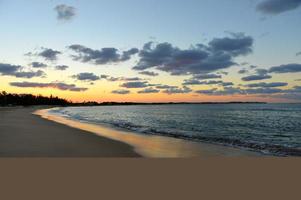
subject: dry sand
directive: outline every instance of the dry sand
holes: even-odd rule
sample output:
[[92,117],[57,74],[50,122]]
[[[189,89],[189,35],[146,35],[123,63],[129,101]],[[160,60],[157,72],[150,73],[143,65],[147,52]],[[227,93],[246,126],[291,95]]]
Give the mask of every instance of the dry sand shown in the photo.
[[67,126],[43,119],[31,113],[38,109],[37,107],[33,107],[25,108],[19,107],[17,108],[0,108],[0,157],[139,157],[139,154],[136,153],[131,146],[124,143],[101,137],[85,131],[73,128]]

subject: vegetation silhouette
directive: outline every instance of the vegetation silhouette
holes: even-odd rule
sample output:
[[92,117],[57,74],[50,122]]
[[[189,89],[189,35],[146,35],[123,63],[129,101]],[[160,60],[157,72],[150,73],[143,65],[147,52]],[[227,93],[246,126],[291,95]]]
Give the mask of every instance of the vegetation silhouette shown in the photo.
[[70,102],[64,99],[58,97],[54,97],[51,95],[50,97],[46,97],[41,95],[37,95],[37,96],[30,94],[13,94],[2,91],[4,92],[0,92],[0,106],[24,106],[43,105],[53,105],[66,106],[72,104],[72,102]]

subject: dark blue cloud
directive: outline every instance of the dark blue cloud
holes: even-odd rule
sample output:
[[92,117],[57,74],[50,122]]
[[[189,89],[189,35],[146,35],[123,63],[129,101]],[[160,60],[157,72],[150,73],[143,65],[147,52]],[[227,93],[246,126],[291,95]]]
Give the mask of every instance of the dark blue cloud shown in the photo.
[[289,64],[277,66],[271,67],[269,71],[271,73],[292,73],[301,72],[301,64],[300,64],[292,63],[294,64]]
[[163,93],[170,94],[168,95],[177,94],[184,94],[192,92],[192,89],[189,88],[185,86],[182,88],[174,87],[170,87],[170,88],[163,91]]
[[301,0],[263,0],[262,2],[257,5],[257,10],[265,14],[269,14],[274,15],[278,14],[292,10],[296,9],[301,6]]
[[137,54],[139,50],[135,48],[133,48],[127,51],[124,51],[121,53],[118,52],[118,49],[114,48],[103,48],[100,50],[96,50],[86,47],[82,45],[75,44],[68,47],[68,48],[76,53],[76,55],[72,55],[72,58],[77,61],[79,61],[85,63],[89,62],[98,65],[108,64],[112,63],[116,63],[129,60],[133,55]]
[[74,78],[81,81],[93,81],[100,80],[100,77],[92,73],[80,73],[76,75],[71,76]]
[[154,76],[152,77],[157,76],[160,74],[154,72],[148,71],[141,71],[143,72],[139,72],[139,74],[149,76]]
[[150,86],[147,84],[149,83],[145,81],[143,82],[139,81],[136,81],[132,82],[127,82],[120,85],[121,87],[128,88],[144,88]]
[[146,94],[155,93],[159,93],[160,91],[160,90],[152,88],[147,88],[145,89],[137,92],[140,94]]
[[227,68],[236,64],[233,59],[238,56],[242,56],[252,53],[253,38],[249,36],[245,36],[244,34],[232,34],[231,37],[217,38],[212,40],[208,45],[198,44],[191,48],[183,50],[168,43],[160,43],[156,45],[152,43],[147,43],[139,53],[139,63],[132,69],[139,70],[143,70],[151,68],[155,68],[159,70],[171,73],[172,75],[203,74]]
[[249,72],[247,69],[242,69],[237,72],[240,74],[245,74]]
[[130,90],[115,90],[110,93],[117,94],[125,95],[130,93]]
[[256,87],[254,88],[259,87],[266,88],[281,87],[289,85],[287,84],[289,83],[281,82],[274,82],[270,83],[260,82],[262,83],[257,83],[245,85],[247,87],[253,88]]
[[63,53],[59,51],[53,49],[47,48],[42,47],[40,51],[36,52],[29,52],[24,55],[29,56],[37,56],[42,58],[46,60],[47,61],[56,61],[58,60],[58,56]]
[[247,76],[242,78],[243,81],[251,81],[262,80],[271,79],[272,77],[272,76],[265,74],[255,74],[257,75],[253,75]]
[[218,79],[222,78],[222,76],[217,74],[200,74],[196,75],[192,78],[201,80],[212,79]]
[[39,62],[34,62],[30,63],[30,67],[31,66],[34,68],[44,68],[48,67],[47,64],[46,64]]
[[57,5],[54,9],[57,13],[57,18],[58,20],[62,20],[66,21],[71,20],[74,16],[75,18],[76,13],[76,9],[74,7],[63,4],[59,4],[61,5]]
[[63,71],[69,68],[69,66],[65,65],[59,65],[55,66],[55,69],[61,71]]
[[88,90],[88,88],[83,88],[75,86],[77,85],[72,84],[68,84],[59,82],[47,83],[29,82],[11,82],[10,85],[15,87],[28,88],[52,88],[65,91],[82,92]]
[[13,76],[19,78],[27,78],[40,77],[44,77],[45,75],[45,73],[44,72],[40,70],[36,71],[24,71],[23,68],[25,67],[18,65],[13,65],[4,63],[0,63],[0,74],[4,76]]

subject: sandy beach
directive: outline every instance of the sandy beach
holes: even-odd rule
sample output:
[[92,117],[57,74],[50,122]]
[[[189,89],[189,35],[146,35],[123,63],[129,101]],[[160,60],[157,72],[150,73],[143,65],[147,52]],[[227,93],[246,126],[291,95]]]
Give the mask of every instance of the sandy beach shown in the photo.
[[35,110],[43,108],[32,107],[26,108],[19,107],[17,108],[0,108],[0,157],[139,157],[138,153],[135,153],[132,147],[126,144],[95,135],[85,131],[69,127],[64,125],[40,118],[40,117],[32,114]]
[[27,108],[20,107],[16,108],[1,108],[0,117],[0,157],[142,157],[193,157],[228,156],[257,156],[261,155],[257,153],[219,145],[214,145],[205,143],[193,142],[161,136],[149,136],[132,133],[91,124],[77,122],[63,118],[49,115],[45,107],[29,107]]

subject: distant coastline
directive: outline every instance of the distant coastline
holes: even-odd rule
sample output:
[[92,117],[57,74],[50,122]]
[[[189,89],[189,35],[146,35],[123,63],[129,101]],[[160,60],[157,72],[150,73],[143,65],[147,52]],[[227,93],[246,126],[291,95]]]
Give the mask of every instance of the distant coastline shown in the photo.
[[23,94],[17,94],[7,93],[4,91],[0,93],[0,107],[15,106],[35,106],[39,105],[58,106],[106,106],[129,105],[172,105],[195,104],[267,104],[267,102],[248,102],[250,101],[245,102],[241,101],[219,102],[157,102],[159,103],[152,102],[148,103],[136,102],[100,102],[92,101],[76,102],[69,101],[65,99],[53,96],[47,97],[41,95]]

